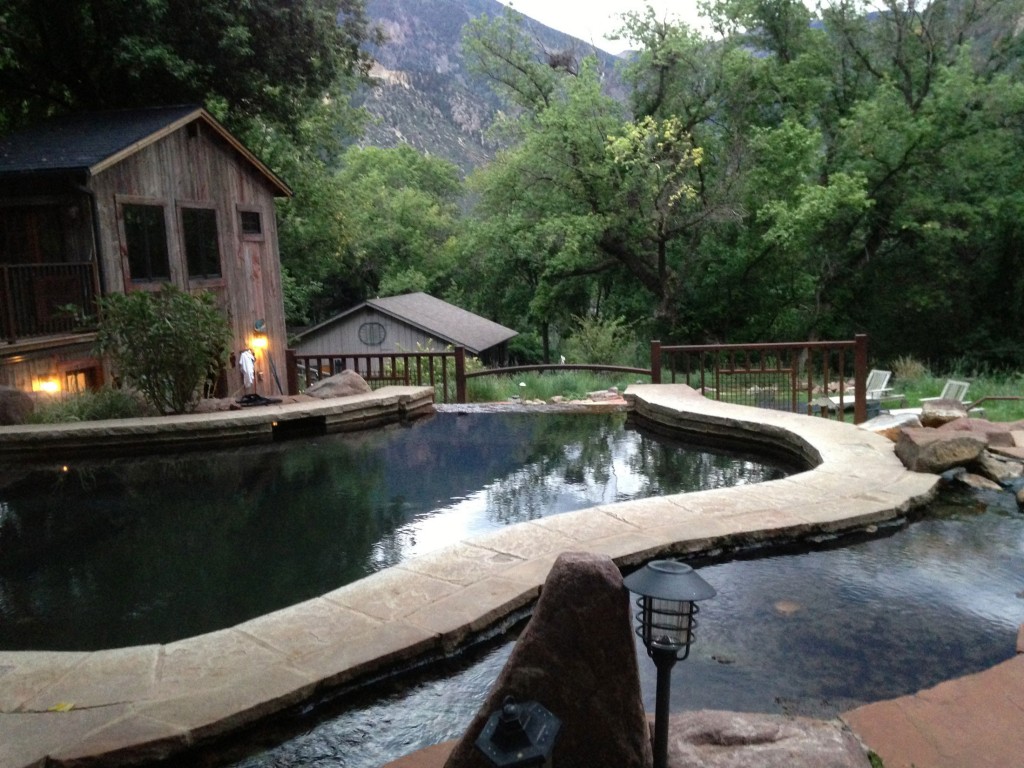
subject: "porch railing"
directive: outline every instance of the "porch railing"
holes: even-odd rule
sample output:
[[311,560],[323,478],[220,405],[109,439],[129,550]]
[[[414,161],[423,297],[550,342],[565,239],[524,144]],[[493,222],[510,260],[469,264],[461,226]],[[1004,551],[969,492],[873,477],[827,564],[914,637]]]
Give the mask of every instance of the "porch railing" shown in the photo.
[[867,335],[859,335],[848,341],[814,341],[756,344],[694,345],[664,345],[659,341],[651,341],[651,369],[604,365],[561,364],[482,369],[467,373],[464,348],[440,352],[300,355],[289,349],[287,355],[289,393],[295,394],[320,378],[350,369],[362,376],[373,389],[390,384],[434,386],[438,402],[467,402],[467,379],[553,370],[587,370],[648,375],[653,383],[681,381],[701,391],[709,398],[742,404],[841,419],[852,412],[855,423],[866,421]]
[[98,274],[95,262],[70,262],[64,263],[21,265],[0,265],[0,336],[10,344],[25,338],[68,333],[81,329],[83,319],[95,314],[94,303],[98,286]]

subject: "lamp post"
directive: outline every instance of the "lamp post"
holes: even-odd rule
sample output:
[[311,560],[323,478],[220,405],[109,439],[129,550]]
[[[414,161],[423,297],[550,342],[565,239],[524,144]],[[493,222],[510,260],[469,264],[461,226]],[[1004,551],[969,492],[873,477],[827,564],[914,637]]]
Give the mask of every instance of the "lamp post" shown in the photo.
[[493,765],[503,768],[525,768],[529,766],[541,766],[551,768],[554,745],[561,726],[560,720],[537,701],[518,703],[512,696],[507,696],[501,708],[491,714],[475,743],[477,747]]
[[697,601],[713,597],[717,592],[688,565],[672,560],[658,560],[649,563],[624,579],[625,587],[638,595],[637,606],[641,609],[637,614],[640,624],[636,630],[657,668],[654,750],[654,768],[667,768],[668,719],[670,707],[671,671],[676,662],[687,658],[697,624],[695,616],[698,611]]

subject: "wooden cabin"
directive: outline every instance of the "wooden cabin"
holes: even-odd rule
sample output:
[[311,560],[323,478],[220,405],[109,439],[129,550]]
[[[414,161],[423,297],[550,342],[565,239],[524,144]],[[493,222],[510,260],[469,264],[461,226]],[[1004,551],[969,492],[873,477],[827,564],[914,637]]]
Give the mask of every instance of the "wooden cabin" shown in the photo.
[[442,350],[447,346],[461,346],[488,365],[500,365],[507,362],[507,343],[519,333],[497,323],[422,292],[372,299],[296,335],[291,346],[300,355],[364,354]]
[[[277,394],[275,376],[283,382],[286,339],[274,199],[291,195],[289,187],[201,107],[177,106],[81,114],[61,118],[0,138],[0,384],[27,390],[49,389],[78,390],[100,384],[107,372],[94,350],[96,297],[127,291],[154,291],[169,283],[188,291],[211,291],[232,326],[232,357],[265,338],[267,346],[257,349],[258,393]],[[240,373],[229,369],[222,394],[232,394],[241,388]]]

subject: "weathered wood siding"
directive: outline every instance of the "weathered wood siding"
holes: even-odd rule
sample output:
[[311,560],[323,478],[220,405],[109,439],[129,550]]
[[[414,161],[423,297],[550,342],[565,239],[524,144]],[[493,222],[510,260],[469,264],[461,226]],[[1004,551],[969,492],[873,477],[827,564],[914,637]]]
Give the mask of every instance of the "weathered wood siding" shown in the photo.
[[[233,329],[232,351],[236,356],[253,341],[255,322],[265,320],[269,357],[258,351],[257,368],[263,379],[256,387],[261,394],[277,394],[274,367],[284,388],[285,330],[273,190],[267,179],[220,137],[202,123],[194,122],[135,152],[93,177],[90,183],[98,207],[103,293],[159,289],[160,282],[134,282],[129,274],[121,210],[124,203],[161,204],[164,208],[164,219],[168,237],[171,282],[186,291],[209,290],[215,294]],[[181,205],[215,209],[221,262],[221,278],[189,279],[181,223]],[[259,211],[262,225],[261,236],[243,235],[240,220],[241,211]],[[237,368],[229,371],[229,392],[240,392],[241,378]]]
[[[314,334],[309,335],[293,346],[297,353],[307,355],[340,353],[364,354],[425,351],[429,349],[442,351],[449,345],[414,327],[370,307],[367,307],[346,317]],[[378,323],[386,330],[382,343],[373,345],[364,343],[360,338],[359,330],[365,323]]]

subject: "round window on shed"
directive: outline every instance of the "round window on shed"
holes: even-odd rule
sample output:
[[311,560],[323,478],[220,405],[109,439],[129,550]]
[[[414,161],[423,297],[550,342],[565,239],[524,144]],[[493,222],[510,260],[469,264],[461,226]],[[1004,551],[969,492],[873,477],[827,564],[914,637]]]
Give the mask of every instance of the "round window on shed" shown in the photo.
[[361,342],[369,346],[379,346],[384,342],[386,335],[386,329],[380,322],[366,322],[359,327],[358,336]]

